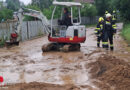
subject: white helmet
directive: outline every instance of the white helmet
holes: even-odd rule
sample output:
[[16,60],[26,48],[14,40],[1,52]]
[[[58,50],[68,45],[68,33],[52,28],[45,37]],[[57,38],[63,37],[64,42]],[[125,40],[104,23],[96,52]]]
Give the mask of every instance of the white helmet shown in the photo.
[[106,18],[110,18],[112,16],[109,12],[107,15],[106,13]]

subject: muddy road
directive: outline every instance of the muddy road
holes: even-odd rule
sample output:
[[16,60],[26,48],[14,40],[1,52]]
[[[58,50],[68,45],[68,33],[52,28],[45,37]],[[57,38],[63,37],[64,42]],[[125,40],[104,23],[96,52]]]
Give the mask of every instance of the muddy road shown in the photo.
[[10,48],[11,49],[1,48],[0,51],[0,76],[3,76],[4,80],[4,82],[0,84],[0,90],[130,90],[130,55],[130,49],[120,35],[120,31],[122,28],[122,23],[118,23],[118,32],[114,39],[115,43],[115,50],[114,52],[106,51],[104,49],[96,47],[96,38],[94,34],[94,31],[95,27],[93,27],[87,28],[87,39],[85,43],[81,44],[81,51],[79,52],[70,52],[66,53],[62,52],[54,52],[42,53],[41,49],[42,45],[48,43],[47,37],[44,37],[24,42],[19,45],[21,46]]

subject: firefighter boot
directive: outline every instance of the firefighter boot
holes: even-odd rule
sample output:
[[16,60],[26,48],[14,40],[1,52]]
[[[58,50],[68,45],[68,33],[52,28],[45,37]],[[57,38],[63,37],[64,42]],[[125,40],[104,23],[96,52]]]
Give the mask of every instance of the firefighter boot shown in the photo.
[[110,50],[113,51],[114,49],[114,47],[110,47]]
[[100,43],[97,43],[97,47],[99,48],[100,47]]

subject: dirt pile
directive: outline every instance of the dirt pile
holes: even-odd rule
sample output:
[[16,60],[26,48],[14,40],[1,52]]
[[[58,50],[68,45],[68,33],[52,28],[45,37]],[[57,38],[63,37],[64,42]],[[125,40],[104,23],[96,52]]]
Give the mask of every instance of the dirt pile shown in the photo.
[[24,84],[18,84],[10,86],[9,85],[7,89],[6,87],[6,90],[81,90],[77,87],[72,85],[64,85],[64,86],[49,84],[42,83],[32,82],[34,83]]
[[113,56],[105,55],[106,54],[102,55],[103,56],[99,57],[97,61],[89,64],[88,63],[87,67],[91,67],[93,68],[89,71],[92,73],[92,78],[95,78],[101,81],[100,83],[95,82],[96,85],[97,83],[97,87],[98,85],[101,89],[106,90],[111,88],[111,90],[113,86],[114,88],[114,90],[130,90],[130,67],[129,63],[128,63],[123,60],[121,60]]

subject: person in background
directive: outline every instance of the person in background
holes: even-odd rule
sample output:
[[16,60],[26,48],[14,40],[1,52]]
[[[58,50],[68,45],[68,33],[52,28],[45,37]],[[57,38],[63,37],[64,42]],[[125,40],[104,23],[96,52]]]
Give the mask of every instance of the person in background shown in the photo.
[[115,24],[116,24],[117,20],[117,17],[115,9],[112,14],[112,23]]
[[[102,36],[103,37],[103,40],[102,40],[103,42],[102,42],[103,48],[106,48],[108,50],[110,45],[110,49],[112,51],[114,50],[114,46],[113,46],[113,35],[116,34],[116,27],[115,27],[115,24],[114,24],[111,22],[112,16],[110,13],[106,14],[106,19],[103,25]],[[109,40],[109,43],[108,43]],[[110,44],[109,44],[110,43]]]
[[109,13],[108,11],[105,11],[105,15]]
[[95,31],[95,33],[97,37],[97,47],[100,47],[100,43],[102,39],[102,32],[101,32],[103,28],[103,25],[104,21],[103,17],[100,17],[96,28]]
[[106,11],[105,12],[104,17],[104,21],[106,19],[106,15],[110,12]]

